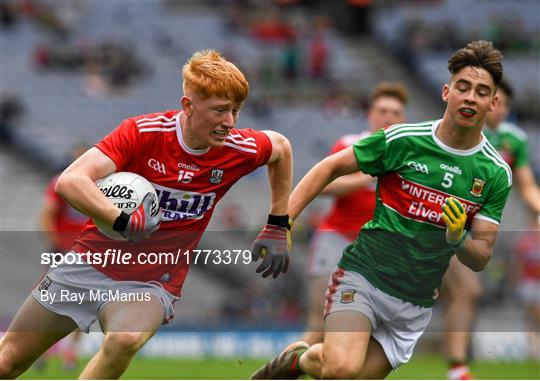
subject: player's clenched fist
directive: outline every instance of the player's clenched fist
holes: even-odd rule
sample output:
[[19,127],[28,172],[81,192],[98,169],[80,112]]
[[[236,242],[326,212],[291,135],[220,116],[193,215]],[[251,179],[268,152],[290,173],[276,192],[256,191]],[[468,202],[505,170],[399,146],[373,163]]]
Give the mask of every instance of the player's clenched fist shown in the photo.
[[446,234],[447,242],[451,245],[458,248],[463,245],[466,235],[465,227],[467,216],[464,206],[459,201],[453,197],[448,197],[442,208],[442,217],[447,227]]
[[263,262],[257,267],[256,272],[259,273],[265,278],[271,275],[275,278],[281,273],[286,273],[289,265],[289,254],[292,244],[290,236],[290,226],[288,216],[277,216],[269,215],[267,224],[259,234],[254,242],[251,250],[252,260],[257,262],[262,256]]
[[159,228],[162,216],[162,212],[158,205],[154,194],[148,192],[138,208],[130,214],[126,214],[123,210],[120,215],[116,220],[112,228],[119,233],[125,238],[131,241],[138,241],[144,239],[149,238],[151,234]]

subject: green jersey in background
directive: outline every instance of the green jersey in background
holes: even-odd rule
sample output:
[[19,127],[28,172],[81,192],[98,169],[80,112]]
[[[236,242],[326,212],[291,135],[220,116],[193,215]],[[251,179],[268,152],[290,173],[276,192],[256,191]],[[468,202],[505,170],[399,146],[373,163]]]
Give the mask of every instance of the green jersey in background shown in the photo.
[[483,130],[485,136],[498,152],[501,157],[505,160],[512,169],[518,168],[527,165],[529,161],[527,139],[525,132],[515,125],[509,122],[503,122],[495,129],[488,128],[487,125]]

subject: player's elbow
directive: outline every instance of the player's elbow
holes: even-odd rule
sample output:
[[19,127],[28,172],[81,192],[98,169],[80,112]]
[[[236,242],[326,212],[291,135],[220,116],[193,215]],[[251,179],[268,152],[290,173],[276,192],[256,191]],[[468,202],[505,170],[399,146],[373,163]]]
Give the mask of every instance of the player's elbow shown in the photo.
[[290,142],[288,138],[283,135],[279,133],[275,133],[275,138],[273,144],[277,146],[280,153],[280,157],[282,158],[287,157],[291,157],[292,155],[292,147]]
[[66,177],[63,172],[59,177],[55,185],[55,192],[58,196],[63,197],[66,191],[67,187],[66,181]]
[[487,263],[483,264],[469,264],[468,266],[471,270],[475,272],[479,272],[483,271],[487,264]]
[[465,265],[471,269],[471,270],[475,272],[479,272],[483,271],[489,262],[491,257],[491,255],[490,254],[486,254],[476,258],[476,260],[472,261],[468,261],[470,262]]
[[63,198],[65,198],[69,191],[73,186],[73,174],[69,172],[64,171],[59,177],[56,183],[55,188],[55,193],[59,196]]

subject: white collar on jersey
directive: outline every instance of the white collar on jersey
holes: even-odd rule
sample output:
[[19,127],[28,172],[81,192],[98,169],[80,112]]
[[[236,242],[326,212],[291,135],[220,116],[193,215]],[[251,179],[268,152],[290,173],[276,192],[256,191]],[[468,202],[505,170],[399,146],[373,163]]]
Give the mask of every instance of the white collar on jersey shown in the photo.
[[182,113],[182,111],[181,111],[177,114],[176,119],[176,130],[178,141],[183,150],[190,154],[195,155],[202,155],[206,153],[210,150],[211,147],[210,147],[203,149],[196,150],[191,148],[184,142],[183,137],[180,118]]
[[439,147],[448,152],[454,154],[461,156],[468,156],[476,153],[480,151],[486,143],[486,139],[483,133],[481,134],[482,138],[481,142],[476,146],[466,150],[462,150],[453,148],[447,145],[440,140],[436,135],[436,131],[440,124],[442,119],[434,121],[432,128],[432,137],[435,142]]

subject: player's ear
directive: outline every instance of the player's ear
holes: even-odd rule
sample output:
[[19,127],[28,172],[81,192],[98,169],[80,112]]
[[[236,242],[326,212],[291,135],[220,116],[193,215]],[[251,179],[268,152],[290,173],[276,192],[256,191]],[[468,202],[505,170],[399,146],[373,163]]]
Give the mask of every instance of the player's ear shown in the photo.
[[188,116],[191,116],[193,111],[193,104],[191,98],[186,96],[183,96],[181,99],[181,104],[183,112]]
[[492,98],[492,100],[489,107],[488,111],[492,111],[496,109],[497,106],[499,101],[499,97],[496,91],[494,95]]
[[448,84],[444,84],[443,88],[442,89],[441,97],[443,101],[447,103],[449,95],[450,87]]

